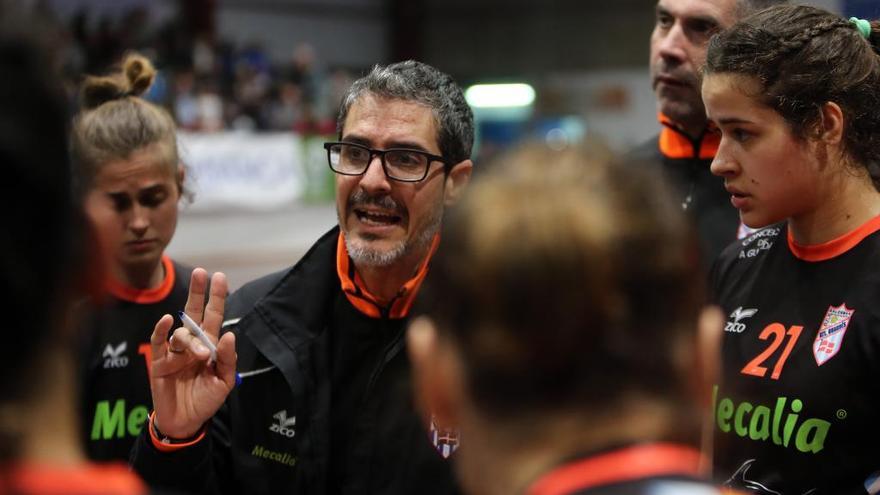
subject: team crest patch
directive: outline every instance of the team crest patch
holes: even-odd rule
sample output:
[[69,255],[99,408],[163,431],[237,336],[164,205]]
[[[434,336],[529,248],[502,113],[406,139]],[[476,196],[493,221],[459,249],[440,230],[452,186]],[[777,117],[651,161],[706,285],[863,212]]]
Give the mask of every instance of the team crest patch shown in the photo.
[[855,310],[847,309],[845,303],[837,307],[830,306],[827,311],[813,344],[813,352],[816,361],[819,367],[836,355],[841,348],[843,339],[853,314]]
[[436,424],[432,415],[430,426],[430,435],[432,443],[437,450],[444,459],[448,459],[455,451],[459,445],[459,432],[457,428],[439,428]]

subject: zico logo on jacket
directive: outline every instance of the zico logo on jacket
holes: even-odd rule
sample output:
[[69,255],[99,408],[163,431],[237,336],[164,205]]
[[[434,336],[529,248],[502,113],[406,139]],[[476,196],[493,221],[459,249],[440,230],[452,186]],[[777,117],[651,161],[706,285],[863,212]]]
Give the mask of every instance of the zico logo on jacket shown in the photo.
[[271,431],[287,437],[292,438],[295,434],[294,426],[296,425],[296,417],[292,416],[288,419],[286,410],[282,410],[274,414],[273,417],[277,422],[272,424],[269,429]]
[[778,397],[774,406],[755,404],[744,401],[738,404],[729,398],[718,399],[718,385],[713,387],[713,415],[717,428],[725,434],[732,434],[755,441],[771,441],[776,445],[794,448],[803,453],[819,453],[823,448],[831,423],[822,419],[814,418],[801,419],[799,415],[803,408],[803,402],[798,399],[790,400],[786,397]]

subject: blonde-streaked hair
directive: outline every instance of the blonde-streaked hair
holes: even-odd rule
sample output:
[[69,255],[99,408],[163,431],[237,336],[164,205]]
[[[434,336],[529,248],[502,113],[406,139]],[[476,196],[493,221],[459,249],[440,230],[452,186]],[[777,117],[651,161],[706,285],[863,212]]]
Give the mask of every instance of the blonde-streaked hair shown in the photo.
[[[148,59],[138,53],[129,53],[123,60],[118,71],[101,77],[90,76],[84,80],[80,93],[80,111],[74,121],[71,139],[71,154],[73,162],[77,189],[83,195],[92,185],[95,177],[103,165],[113,160],[126,159],[133,153],[147,147],[155,147],[158,154],[159,163],[168,167],[170,172],[176,176],[180,167],[176,136],[176,126],[172,117],[166,110],[142,98],[156,77],[156,70]],[[182,184],[178,184],[181,194],[183,190]]]

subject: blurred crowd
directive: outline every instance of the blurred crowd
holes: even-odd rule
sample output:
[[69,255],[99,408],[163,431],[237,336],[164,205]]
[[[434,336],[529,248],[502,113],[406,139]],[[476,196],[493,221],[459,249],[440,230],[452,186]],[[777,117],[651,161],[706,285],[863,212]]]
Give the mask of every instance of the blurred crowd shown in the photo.
[[237,44],[216,36],[211,20],[200,20],[184,11],[162,24],[150,23],[150,11],[142,7],[133,7],[119,17],[82,10],[64,20],[45,3],[38,10],[54,28],[56,41],[71,102],[76,101],[75,95],[83,74],[99,74],[118,62],[126,51],[136,50],[155,61],[159,72],[155,83],[146,98],[169,109],[182,130],[209,132],[225,130],[289,131],[303,133],[332,134],[335,130],[335,116],[340,97],[353,80],[349,68],[326,68],[318,58],[313,46],[305,42],[292,47],[287,60],[272,60],[260,40]]

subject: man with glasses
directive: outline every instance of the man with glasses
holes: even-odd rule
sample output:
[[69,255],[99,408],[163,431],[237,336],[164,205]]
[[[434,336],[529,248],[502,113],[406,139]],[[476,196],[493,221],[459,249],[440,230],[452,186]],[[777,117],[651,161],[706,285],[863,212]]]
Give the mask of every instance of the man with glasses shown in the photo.
[[[210,300],[203,311],[208,274],[195,270],[186,311],[217,344],[215,357],[188,331],[179,327],[167,341],[173,322],[168,316],[158,323],[152,339],[151,382],[155,411],[134,449],[134,466],[153,486],[211,493],[267,493],[438,494],[455,492],[448,460],[450,445],[431,444],[424,419],[414,412],[404,340],[407,317],[437,245],[445,205],[455,202],[468,182],[472,171],[473,117],[460,89],[452,78],[425,64],[411,61],[375,67],[370,74],[355,82],[342,102],[338,119],[339,141],[325,144],[330,167],[336,174],[338,226],[325,234],[293,268],[250,282],[230,297],[224,311],[225,280],[220,273],[212,277]],[[217,342],[221,326],[227,331]]]

